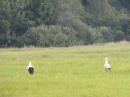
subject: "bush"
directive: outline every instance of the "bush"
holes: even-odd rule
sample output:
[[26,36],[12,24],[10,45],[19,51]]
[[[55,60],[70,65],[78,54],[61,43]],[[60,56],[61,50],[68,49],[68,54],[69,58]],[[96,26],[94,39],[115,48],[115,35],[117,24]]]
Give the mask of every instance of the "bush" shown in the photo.
[[128,41],[130,41],[130,34],[128,34],[125,39]]
[[56,26],[52,25],[48,26],[42,25],[40,26],[35,28],[35,27],[30,28],[22,37],[23,41],[22,39],[22,43],[19,44],[23,44],[27,46],[31,45],[36,46],[48,47],[53,46],[69,46],[76,45],[78,43],[76,37],[76,31],[70,27],[64,27],[57,25]]
[[91,31],[93,34],[94,43],[102,43],[104,41],[103,36],[101,33],[102,32],[97,31],[100,29],[98,28],[91,28]]
[[36,29],[33,27],[31,28],[20,38],[24,39],[22,41],[24,45],[29,46],[29,45],[40,46],[42,44],[41,41],[41,37],[42,37],[40,33],[38,33]]
[[120,41],[125,39],[125,35],[123,31],[119,30],[117,30],[116,32],[115,30],[114,40],[116,41]]
[[113,33],[112,33],[110,28],[103,26],[102,25],[99,29],[99,32],[102,34],[103,38],[104,41],[102,42],[109,42],[114,40],[113,35]]
[[94,39],[94,43],[104,43],[112,41],[114,41],[113,33],[112,32],[110,28],[108,27],[102,26],[98,28],[95,28],[92,30],[94,34],[93,35]]

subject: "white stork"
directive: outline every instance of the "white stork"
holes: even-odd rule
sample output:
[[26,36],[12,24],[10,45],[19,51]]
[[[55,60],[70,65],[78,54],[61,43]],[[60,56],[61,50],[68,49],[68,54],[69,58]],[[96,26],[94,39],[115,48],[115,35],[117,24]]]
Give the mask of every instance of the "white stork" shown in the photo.
[[104,68],[107,72],[108,71],[110,70],[111,72],[111,67],[109,63],[108,62],[108,58],[106,56],[105,61]]
[[35,73],[34,72],[34,67],[32,65],[30,60],[28,67],[28,72],[31,74]]

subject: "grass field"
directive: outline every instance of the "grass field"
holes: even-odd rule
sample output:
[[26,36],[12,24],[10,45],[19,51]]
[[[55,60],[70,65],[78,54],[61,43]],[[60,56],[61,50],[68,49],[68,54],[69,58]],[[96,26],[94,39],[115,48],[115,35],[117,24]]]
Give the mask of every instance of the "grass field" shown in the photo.
[[[20,49],[18,48],[0,49],[0,97],[130,97],[130,43],[124,44],[120,44],[116,44],[108,45],[102,45],[82,46],[63,48],[22,48]],[[109,58],[108,60],[112,68],[112,72],[106,72],[103,68],[105,56]],[[34,66],[35,70],[34,74],[30,75],[27,71],[27,68],[29,61],[32,61],[32,65]]]

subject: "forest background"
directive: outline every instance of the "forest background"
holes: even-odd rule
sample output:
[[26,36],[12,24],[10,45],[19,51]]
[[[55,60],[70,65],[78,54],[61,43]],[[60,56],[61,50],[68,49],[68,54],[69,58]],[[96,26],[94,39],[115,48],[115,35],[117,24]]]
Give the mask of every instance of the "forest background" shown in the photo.
[[124,40],[129,41],[130,41],[130,0],[0,0],[0,47],[22,47],[26,46],[45,47],[65,47],[77,45],[86,45],[98,43],[116,42]]

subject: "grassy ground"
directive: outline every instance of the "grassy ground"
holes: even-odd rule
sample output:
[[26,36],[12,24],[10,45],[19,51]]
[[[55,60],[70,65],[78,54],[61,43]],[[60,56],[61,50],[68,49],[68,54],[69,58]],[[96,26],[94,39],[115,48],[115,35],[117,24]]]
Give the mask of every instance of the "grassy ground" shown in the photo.
[[[4,49],[0,49],[0,97],[130,97],[130,48],[129,44],[113,44],[111,45],[101,45],[83,46],[63,48],[24,48],[20,49],[16,48]],[[103,67],[105,57],[109,58],[109,62],[112,68],[112,72],[106,72]],[[29,61],[32,61],[32,65],[33,65],[35,69],[35,74],[31,75],[27,72],[27,68]]]

